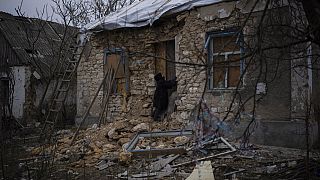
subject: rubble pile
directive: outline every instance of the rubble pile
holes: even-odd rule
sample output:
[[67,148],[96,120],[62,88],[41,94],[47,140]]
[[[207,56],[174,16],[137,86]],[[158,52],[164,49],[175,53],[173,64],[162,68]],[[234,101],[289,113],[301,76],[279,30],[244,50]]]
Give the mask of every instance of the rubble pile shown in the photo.
[[[53,163],[60,168],[65,169],[75,177],[81,178],[89,175],[91,179],[103,179],[107,177],[111,179],[144,179],[148,178],[155,179],[168,179],[173,178],[195,180],[199,175],[205,179],[302,179],[307,175],[314,179],[320,178],[319,155],[311,152],[307,167],[305,151],[287,148],[251,145],[245,148],[236,142],[229,142],[228,139],[223,138],[223,134],[230,131],[227,123],[223,122],[212,114],[203,103],[202,110],[194,124],[187,129],[186,125],[173,120],[159,122],[155,122],[149,118],[145,117],[119,120],[99,127],[95,124],[85,130],[81,130],[74,143],[70,146],[74,132],[70,130],[60,130],[55,135],[58,139]],[[31,152],[36,156],[43,155],[40,147],[35,147]],[[49,154],[49,146],[45,153]]]
[[[81,169],[87,168],[86,172],[94,179],[106,177],[124,179],[143,179],[147,178],[158,179],[169,179],[173,177],[183,179],[194,179],[199,176],[217,179],[268,179],[272,178],[279,179],[302,179],[306,176],[305,155],[305,151],[295,149],[276,147],[252,145],[245,149],[241,149],[238,143],[230,143],[225,139],[221,137],[214,137],[200,141],[193,137],[182,136],[170,137],[140,138],[134,149],[137,150],[160,149],[180,147],[184,147],[186,151],[182,153],[169,152],[165,155],[150,156],[152,151],[144,156],[135,157],[133,152],[126,151],[126,146],[134,137],[138,133],[145,130],[150,131],[150,123],[146,122],[142,122],[136,125],[132,124],[124,126],[122,122],[114,122],[100,128],[94,125],[92,127],[82,131],[72,147],[70,144],[73,133],[69,130],[63,130],[56,133],[61,137],[58,142],[55,164],[64,164],[76,177],[80,177],[84,176]],[[320,178],[319,154],[311,153],[309,164],[309,175],[313,178]],[[161,123],[155,125],[153,130],[159,131],[161,127]],[[37,148],[32,151],[36,152]]]
[[[74,134],[73,130],[60,130],[55,134],[58,138],[55,155],[55,163],[67,163],[74,167],[82,167],[83,165],[81,160],[86,159],[86,166],[93,167],[99,162],[107,157],[117,162],[125,144],[129,142],[134,135],[140,132],[153,131],[160,131],[170,127],[172,128],[182,126],[176,122],[168,122],[166,121],[152,124],[150,119],[144,118],[146,119],[141,119],[123,120],[110,123],[101,126],[100,128],[95,124],[91,127],[84,130],[81,130],[75,142],[71,145],[71,141]],[[186,140],[182,138],[183,139],[163,138],[159,138],[155,140],[151,140],[147,138],[140,138],[139,145],[135,148],[140,149],[146,149],[152,147],[160,148],[173,147],[175,143],[178,145],[184,144]],[[36,147],[31,150],[33,155],[36,156],[43,154],[41,147]],[[50,153],[50,146],[46,150],[45,154]]]

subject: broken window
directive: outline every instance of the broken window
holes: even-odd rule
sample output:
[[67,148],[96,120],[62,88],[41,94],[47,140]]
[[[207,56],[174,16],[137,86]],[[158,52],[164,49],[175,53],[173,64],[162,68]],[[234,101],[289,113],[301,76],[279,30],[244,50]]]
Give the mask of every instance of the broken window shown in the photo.
[[209,59],[209,65],[212,65],[212,67],[209,71],[209,89],[219,89],[234,88],[238,85],[240,78],[242,70],[242,65],[243,63],[241,57],[242,53],[241,44],[241,35],[233,31],[229,32],[217,33],[213,33],[209,34],[206,44],[208,45]]
[[155,44],[155,54],[156,58],[155,63],[155,74],[160,73],[165,77],[166,77],[167,80],[174,79],[176,75],[175,68],[175,41],[173,40],[169,40],[171,41],[165,41],[158,43]]
[[112,69],[116,72],[114,81],[111,92],[115,94],[123,94],[128,93],[129,74],[128,69],[127,60],[124,55],[123,51],[120,49],[115,49],[111,50],[107,50],[105,54],[104,68],[104,72],[107,73],[108,69]]
[[[170,41],[166,41],[160,42],[155,44],[155,57],[156,55],[155,64],[155,74],[160,73],[167,79],[165,80],[171,80],[175,78],[176,77],[175,64],[175,55],[176,57],[175,50],[175,40],[168,40]],[[176,87],[168,90],[169,96],[175,91],[176,91]]]

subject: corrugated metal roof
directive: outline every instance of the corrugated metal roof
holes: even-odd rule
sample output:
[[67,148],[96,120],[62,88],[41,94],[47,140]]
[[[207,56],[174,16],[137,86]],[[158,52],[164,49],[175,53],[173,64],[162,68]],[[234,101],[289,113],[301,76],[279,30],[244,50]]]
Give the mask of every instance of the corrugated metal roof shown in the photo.
[[[59,50],[61,43],[61,37],[58,35],[65,30],[65,26],[57,23],[42,20],[33,18],[29,18],[13,16],[4,12],[0,12],[0,30],[3,35],[10,45],[15,52],[19,59],[19,61],[11,62],[10,64],[20,65],[23,64],[30,64],[37,68],[37,71],[43,71],[44,75],[48,75],[50,71],[50,67],[54,66],[58,59],[59,54]],[[75,43],[75,36],[78,31],[76,28],[68,26],[68,30],[67,43]],[[64,54],[65,56],[70,54]]]

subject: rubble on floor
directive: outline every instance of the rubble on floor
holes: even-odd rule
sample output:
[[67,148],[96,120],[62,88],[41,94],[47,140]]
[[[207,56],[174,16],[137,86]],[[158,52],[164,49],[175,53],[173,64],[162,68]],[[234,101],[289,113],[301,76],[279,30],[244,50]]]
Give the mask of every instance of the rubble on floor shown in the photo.
[[[150,127],[151,123],[145,122],[129,125],[119,121],[104,126],[100,128],[94,126],[82,131],[73,146],[70,146],[70,142],[73,135],[72,131],[66,130],[59,131],[57,134],[59,137],[55,161],[55,164],[68,170],[75,177],[79,178],[83,176],[90,177],[89,179],[95,179],[105,177],[112,179],[116,178],[123,179],[169,179],[173,177],[183,179],[196,179],[201,176],[204,179],[242,179],[302,179],[306,176],[305,155],[305,151],[295,149],[265,146],[251,146],[246,149],[241,149],[239,144],[230,142],[222,137],[215,136],[199,141],[195,136],[181,135],[173,137],[160,137],[167,132],[163,127],[166,122],[152,123],[153,128]],[[160,136],[150,138],[146,137],[138,138],[134,148],[147,150],[143,156],[134,157],[132,152],[127,151],[129,143],[139,134],[152,135],[152,131]],[[309,165],[309,176],[315,178],[320,178],[319,154],[311,153]],[[166,153],[155,156],[151,150],[159,148],[171,148]],[[141,123],[146,123],[140,126],[149,126],[148,132],[135,132],[136,128]],[[170,151],[177,147],[184,148],[184,152],[177,154]],[[39,155],[41,148],[34,148],[31,152],[35,155]],[[180,132],[176,130],[172,132]]]
[[[237,143],[224,138],[224,134],[231,132],[228,124],[213,115],[203,101],[199,107],[203,109],[195,115],[196,119],[189,125],[172,120],[159,122],[154,122],[151,118],[143,117],[114,121],[99,127],[95,124],[86,129],[80,130],[79,134],[72,145],[70,145],[74,134],[74,130],[60,130],[54,135],[58,139],[54,155],[50,153],[51,147],[37,147],[31,149],[31,153],[36,157],[46,156],[53,157],[56,172],[65,172],[67,177],[93,179],[107,178],[114,179],[169,179],[173,177],[177,179],[266,179],[289,178],[302,179],[307,175],[313,178],[320,178],[319,154],[311,153],[307,169],[305,151],[285,148],[252,145],[244,149]],[[38,157],[33,161],[38,161]]]

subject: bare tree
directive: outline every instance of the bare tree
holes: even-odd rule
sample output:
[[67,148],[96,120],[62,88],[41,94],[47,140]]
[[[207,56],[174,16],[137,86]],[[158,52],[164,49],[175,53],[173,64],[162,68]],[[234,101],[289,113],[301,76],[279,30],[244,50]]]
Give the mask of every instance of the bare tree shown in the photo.
[[61,16],[63,16],[66,20],[71,21],[73,26],[82,26],[91,22],[98,19],[102,18],[107,15],[125,6],[132,4],[135,0],[77,0],[52,0],[53,3],[54,1],[54,6],[52,6],[55,12]]

